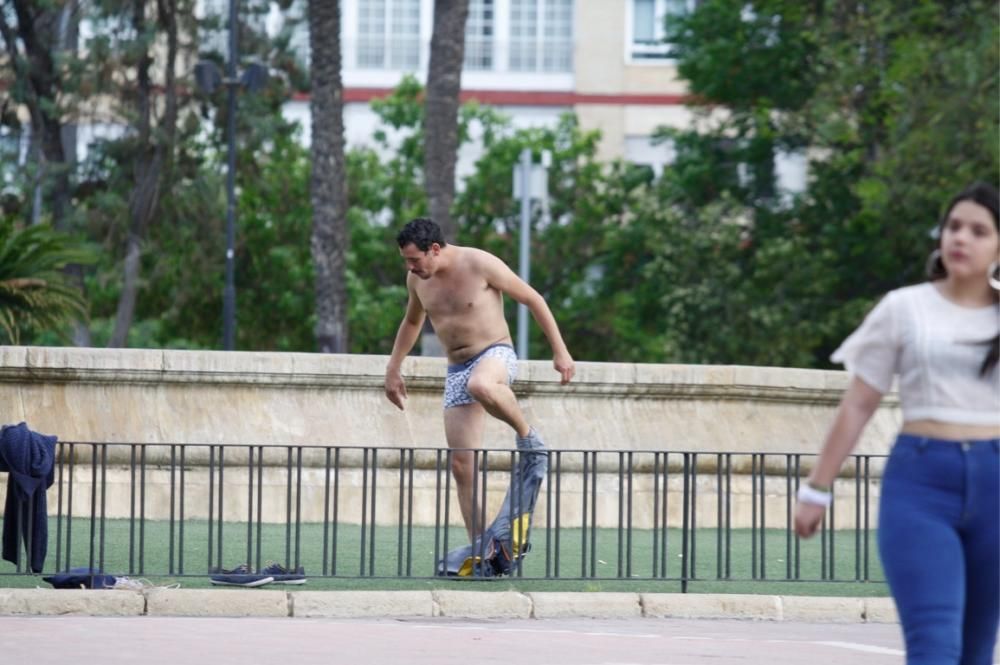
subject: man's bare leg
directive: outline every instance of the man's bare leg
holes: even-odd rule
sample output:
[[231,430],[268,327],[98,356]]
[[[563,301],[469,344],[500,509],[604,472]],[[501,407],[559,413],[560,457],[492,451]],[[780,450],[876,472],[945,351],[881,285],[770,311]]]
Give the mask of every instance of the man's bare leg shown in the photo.
[[467,389],[470,395],[476,399],[490,415],[506,423],[514,429],[518,437],[524,438],[529,435],[531,429],[521,409],[513,392],[507,383],[507,370],[504,362],[496,358],[485,358],[479,362],[473,370]]
[[444,409],[445,432],[448,445],[452,450],[452,473],[456,483],[456,490],[462,515],[470,542],[484,529],[481,517],[476,515],[476,534],[472,528],[475,508],[482,510],[482,506],[474,506],[473,495],[473,481],[476,470],[474,451],[481,447],[485,423],[485,411],[480,404],[473,403]]

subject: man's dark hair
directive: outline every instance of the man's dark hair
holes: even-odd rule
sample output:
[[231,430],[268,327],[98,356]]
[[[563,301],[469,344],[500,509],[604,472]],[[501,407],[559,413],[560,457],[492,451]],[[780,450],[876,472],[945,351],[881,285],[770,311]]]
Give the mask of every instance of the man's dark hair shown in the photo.
[[440,228],[435,222],[428,218],[415,218],[406,224],[397,236],[396,240],[401,249],[411,243],[424,252],[428,252],[432,244],[436,243],[443,248],[447,244]]

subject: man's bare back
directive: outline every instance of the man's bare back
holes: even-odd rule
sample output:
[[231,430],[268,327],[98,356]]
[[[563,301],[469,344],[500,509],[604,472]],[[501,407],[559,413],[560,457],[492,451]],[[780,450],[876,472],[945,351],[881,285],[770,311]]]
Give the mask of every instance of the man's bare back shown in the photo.
[[512,342],[507,322],[504,315],[502,292],[489,281],[490,263],[499,262],[497,258],[481,250],[448,244],[442,251],[447,260],[446,267],[426,279],[412,272],[408,275],[407,285],[427,314],[437,335],[445,349],[450,363],[463,362],[492,344]]

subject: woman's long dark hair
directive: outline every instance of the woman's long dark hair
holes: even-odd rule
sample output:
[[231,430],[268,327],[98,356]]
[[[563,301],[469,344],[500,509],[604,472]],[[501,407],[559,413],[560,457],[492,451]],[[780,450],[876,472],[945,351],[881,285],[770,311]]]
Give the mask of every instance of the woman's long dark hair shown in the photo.
[[[938,226],[938,251],[940,247],[940,240],[951,212],[958,203],[969,201],[977,204],[990,211],[995,225],[1000,233],[1000,194],[996,188],[984,182],[976,182],[957,195],[950,201]],[[985,376],[995,367],[1000,359],[1000,333],[988,342],[989,349],[980,369],[980,375]],[[938,255],[928,266],[928,279],[935,281],[947,277],[947,272]]]

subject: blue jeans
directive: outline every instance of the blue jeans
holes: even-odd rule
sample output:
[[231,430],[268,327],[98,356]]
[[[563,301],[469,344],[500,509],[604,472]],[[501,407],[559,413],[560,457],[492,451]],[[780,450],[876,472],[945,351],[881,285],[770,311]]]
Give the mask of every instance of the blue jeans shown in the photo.
[[1000,617],[1000,486],[1000,440],[950,441],[900,434],[889,458],[883,476],[878,535],[880,555],[904,631],[908,665],[987,665],[991,663]]

